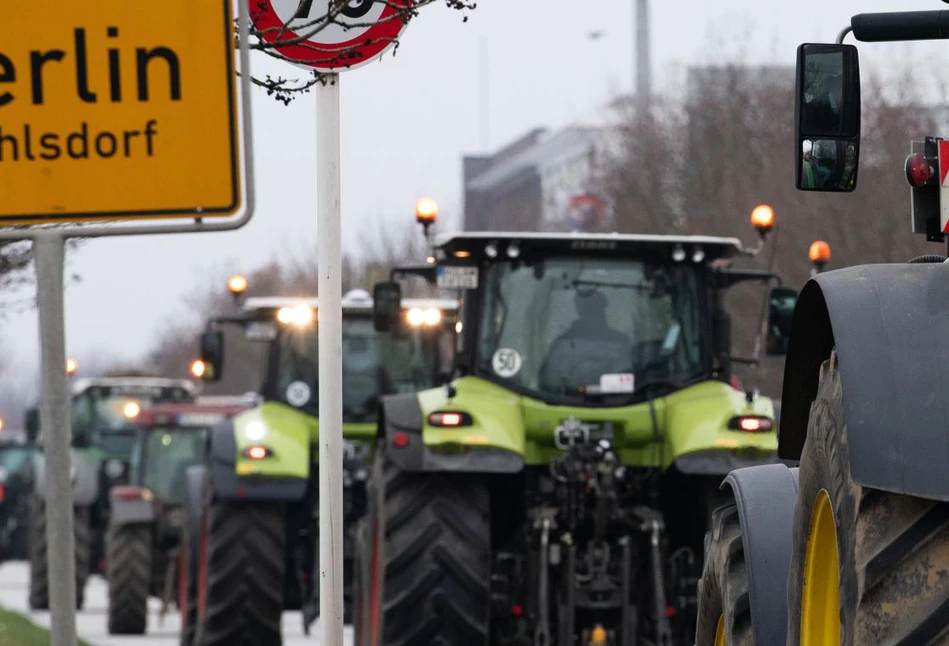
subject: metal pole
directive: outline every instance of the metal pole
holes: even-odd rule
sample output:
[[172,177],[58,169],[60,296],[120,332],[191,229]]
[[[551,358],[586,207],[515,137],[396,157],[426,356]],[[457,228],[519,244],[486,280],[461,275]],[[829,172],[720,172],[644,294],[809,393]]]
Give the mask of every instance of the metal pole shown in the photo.
[[324,76],[325,82],[317,87],[318,260],[319,336],[319,485],[321,646],[343,646],[342,462],[343,454],[342,419],[342,316],[341,293],[341,225],[339,77],[335,73]]
[[76,646],[76,592],[74,530],[70,460],[71,428],[66,362],[64,322],[64,240],[57,232],[36,235],[33,247],[36,267],[41,353],[41,424],[45,459],[46,515],[48,578],[51,615],[51,646]]
[[650,41],[648,6],[648,0],[636,0],[636,96],[637,104],[642,108],[648,108],[651,103],[651,80]]

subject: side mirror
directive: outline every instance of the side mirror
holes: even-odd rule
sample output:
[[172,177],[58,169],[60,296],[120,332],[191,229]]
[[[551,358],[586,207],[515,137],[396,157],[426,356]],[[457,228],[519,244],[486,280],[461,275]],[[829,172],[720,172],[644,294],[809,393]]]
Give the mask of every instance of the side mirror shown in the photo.
[[778,355],[782,356],[787,354],[793,315],[798,296],[795,290],[783,287],[776,287],[771,289],[769,297],[769,311],[767,323],[766,348],[766,353],[773,356]]
[[401,315],[401,286],[396,282],[381,282],[374,285],[373,322],[376,331],[384,333],[392,331],[397,328]]
[[39,436],[40,429],[39,418],[39,413],[37,407],[32,407],[27,410],[25,416],[25,423],[26,437],[29,444],[35,444]]
[[798,189],[831,192],[849,192],[855,189],[859,155],[861,106],[859,68],[857,49],[853,45],[833,44],[803,44],[798,49],[795,96],[796,135],[795,139],[796,185]]
[[218,381],[221,377],[223,368],[224,354],[224,344],[223,333],[218,330],[203,332],[200,339],[200,357],[204,364],[204,371],[200,378],[204,381]]

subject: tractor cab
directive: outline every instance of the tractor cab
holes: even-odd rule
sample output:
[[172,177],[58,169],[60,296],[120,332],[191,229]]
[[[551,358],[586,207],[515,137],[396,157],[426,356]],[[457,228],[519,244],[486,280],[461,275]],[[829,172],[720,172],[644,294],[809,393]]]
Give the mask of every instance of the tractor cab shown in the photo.
[[106,575],[109,585],[108,625],[110,634],[142,634],[146,631],[147,601],[149,596],[161,598],[165,612],[177,590],[178,548],[185,517],[185,505],[188,488],[187,473],[189,468],[203,464],[208,432],[211,427],[252,406],[252,400],[239,400],[221,403],[160,403],[140,411],[133,419],[137,429],[132,457],[131,473],[128,484],[112,487],[109,493],[110,515],[108,554],[106,560]]
[[[398,321],[387,333],[381,333],[373,327],[373,299],[365,290],[352,290],[343,297],[343,413],[348,435],[372,436],[380,396],[391,393],[409,393],[435,385],[451,366],[458,303],[450,299],[405,299],[400,302]],[[314,416],[318,414],[318,350],[319,304],[317,298],[269,297],[251,297],[243,301],[241,315],[226,320],[243,325],[247,338],[268,342],[261,394],[263,401],[281,403]],[[223,365],[223,340],[220,330],[211,329],[202,336],[201,377],[209,382],[219,375]]]

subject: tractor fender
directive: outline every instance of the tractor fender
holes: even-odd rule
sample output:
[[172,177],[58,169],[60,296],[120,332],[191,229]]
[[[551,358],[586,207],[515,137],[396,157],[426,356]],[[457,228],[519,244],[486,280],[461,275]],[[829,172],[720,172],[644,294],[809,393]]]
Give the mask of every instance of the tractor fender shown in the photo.
[[[509,451],[492,447],[470,447],[462,453],[441,454],[433,451],[425,445],[423,431],[424,426],[423,413],[417,395],[413,393],[384,396],[380,408],[380,432],[386,447],[386,455],[400,470],[412,472],[516,473],[522,470],[524,462],[522,456]],[[408,437],[408,442],[400,442],[396,439],[401,433]]]
[[237,444],[233,419],[229,419],[212,427],[209,434],[206,461],[207,467],[210,472],[211,493],[215,500],[271,501],[297,501],[303,498],[309,481],[304,479],[294,478],[262,477],[242,477],[237,474]]
[[[98,497],[99,491],[99,475],[100,459],[91,456],[73,451],[70,456],[72,479],[73,504],[79,506],[88,506],[94,504]],[[40,499],[45,499],[46,491],[46,477],[45,456],[41,453],[36,453],[34,457],[34,492]]]
[[949,265],[938,263],[862,265],[818,274],[803,287],[794,312],[785,367],[779,433],[779,457],[799,461],[806,436],[811,404],[816,396],[821,365],[835,347],[839,362],[852,480],[864,486],[931,499],[949,500],[949,450],[949,337]]
[[[143,497],[131,499],[116,497],[116,487],[110,491],[110,523],[115,526],[130,524],[149,523],[156,521],[155,503],[153,499]],[[141,488],[124,486],[118,488],[126,490]]]
[[735,470],[727,476],[721,486],[723,490],[730,489],[735,501],[742,530],[742,543],[748,579],[749,598],[755,643],[762,644],[782,644],[786,641],[787,613],[786,583],[791,558],[793,513],[798,486],[798,470],[778,463]]
[[186,533],[182,530],[182,537],[188,537],[188,544],[185,549],[189,562],[185,564],[190,572],[197,572],[198,538],[201,520],[205,477],[208,469],[202,465],[189,466],[186,472],[186,480],[185,499],[183,503],[184,512],[182,526],[187,525],[188,529]]

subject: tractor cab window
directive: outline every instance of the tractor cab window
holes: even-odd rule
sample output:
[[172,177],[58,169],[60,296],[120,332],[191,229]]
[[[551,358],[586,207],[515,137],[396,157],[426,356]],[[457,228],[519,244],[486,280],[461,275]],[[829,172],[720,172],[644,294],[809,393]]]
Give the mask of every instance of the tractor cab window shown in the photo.
[[639,383],[657,380],[679,384],[704,373],[700,277],[691,267],[651,264],[636,260],[567,257],[543,259],[531,264],[494,263],[486,269],[478,349],[478,371],[548,400],[569,404],[595,403],[615,405],[629,398]]
[[154,429],[148,432],[142,447],[138,468],[141,475],[141,484],[152,491],[156,496],[164,502],[182,503],[185,498],[187,485],[186,472],[188,468],[202,463],[204,453],[205,433],[201,430],[191,428],[187,429]]
[[130,455],[135,443],[136,421],[138,413],[158,401],[181,401],[189,398],[190,394],[185,390],[158,388],[124,387],[93,387],[74,397],[72,401],[72,428],[74,436],[86,438],[90,442],[103,448],[107,453],[126,456]]
[[[436,382],[440,336],[430,329],[414,329],[403,335],[382,334],[375,331],[371,317],[344,318],[343,335],[343,407],[345,422],[374,422],[381,394],[409,393],[431,386]],[[273,379],[273,399],[318,413],[318,337],[315,327],[287,327],[279,334],[272,355],[276,363]]]

